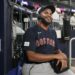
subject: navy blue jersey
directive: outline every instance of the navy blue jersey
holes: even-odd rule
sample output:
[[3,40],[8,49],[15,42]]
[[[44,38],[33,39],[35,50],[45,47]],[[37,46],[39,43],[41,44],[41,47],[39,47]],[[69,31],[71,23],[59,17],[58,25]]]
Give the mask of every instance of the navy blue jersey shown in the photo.
[[47,31],[43,29],[36,25],[36,26],[29,28],[24,35],[23,40],[24,44],[23,45],[23,49],[25,52],[29,50],[40,53],[45,54],[50,54],[54,53],[54,51],[58,49],[58,45],[55,31],[49,28],[48,29]]

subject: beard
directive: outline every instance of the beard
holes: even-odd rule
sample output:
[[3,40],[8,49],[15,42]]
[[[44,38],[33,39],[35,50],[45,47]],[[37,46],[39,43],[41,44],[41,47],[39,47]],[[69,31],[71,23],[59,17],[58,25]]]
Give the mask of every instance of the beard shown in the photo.
[[40,16],[38,17],[39,21],[40,21],[46,26],[50,25],[51,23],[51,21],[47,21],[47,20]]

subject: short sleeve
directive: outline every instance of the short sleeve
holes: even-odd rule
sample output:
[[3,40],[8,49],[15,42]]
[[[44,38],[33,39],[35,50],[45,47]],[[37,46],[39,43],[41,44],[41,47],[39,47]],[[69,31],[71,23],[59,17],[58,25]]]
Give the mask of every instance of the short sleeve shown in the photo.
[[28,29],[25,33],[23,37],[23,50],[27,50],[25,51],[30,50],[35,51],[36,47],[35,40],[35,35],[32,29]]

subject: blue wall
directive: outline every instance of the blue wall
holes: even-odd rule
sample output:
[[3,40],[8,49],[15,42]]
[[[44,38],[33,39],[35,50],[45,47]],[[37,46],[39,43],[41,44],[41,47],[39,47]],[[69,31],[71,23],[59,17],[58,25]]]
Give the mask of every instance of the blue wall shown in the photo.
[[4,42],[3,44],[4,39],[3,41],[4,37],[4,0],[0,0],[0,36],[1,42],[1,46],[0,59],[0,75],[3,75],[4,71],[4,57],[3,54],[4,56],[3,51],[4,49],[3,48]]
[[0,0],[0,32],[1,46],[0,59],[0,75],[4,75],[10,70],[12,65],[10,64],[12,64],[11,61],[12,60],[11,57],[11,51],[12,53],[11,47],[12,49],[11,40],[12,42],[11,35],[11,31],[12,33],[11,26],[11,16],[10,11],[11,13],[11,8],[8,4],[7,0]]
[[[10,5],[9,6],[9,2],[7,2],[8,0],[4,0],[4,74],[6,74],[10,69],[11,71],[12,63],[12,53],[11,55],[12,49],[12,43],[11,45],[12,39],[11,35],[12,33],[12,28],[11,30],[12,26],[11,18],[12,20],[11,15],[12,10],[10,9],[12,9]],[[10,1],[12,0],[9,0]]]

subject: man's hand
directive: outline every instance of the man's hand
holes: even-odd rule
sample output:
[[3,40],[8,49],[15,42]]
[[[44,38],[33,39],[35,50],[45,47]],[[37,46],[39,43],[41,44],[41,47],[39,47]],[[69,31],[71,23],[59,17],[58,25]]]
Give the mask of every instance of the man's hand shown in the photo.
[[59,70],[63,70],[63,69],[68,67],[67,58],[67,56],[60,50],[58,50],[57,53],[57,60],[58,58],[57,67],[58,65],[61,61],[61,69]]
[[58,60],[57,64],[55,65],[58,66],[61,61],[61,66],[60,71],[61,71],[66,68],[68,67],[67,60]]
[[61,60],[67,60],[67,58],[66,54],[65,54],[60,50],[58,50],[54,53],[56,53],[56,59]]
[[67,60],[67,58],[66,54],[61,51],[62,50],[58,50],[58,53],[60,53],[64,60]]

